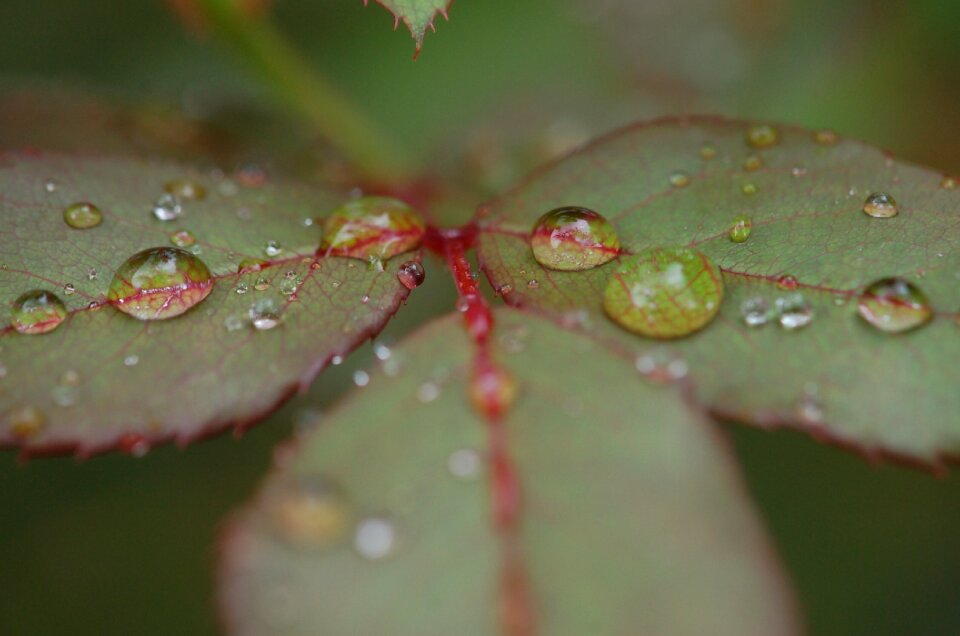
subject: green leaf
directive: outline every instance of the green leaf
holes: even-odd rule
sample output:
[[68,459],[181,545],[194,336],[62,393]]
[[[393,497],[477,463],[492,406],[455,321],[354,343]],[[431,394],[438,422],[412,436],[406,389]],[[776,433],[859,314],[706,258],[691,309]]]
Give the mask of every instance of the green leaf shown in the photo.
[[[153,443],[171,438],[183,443],[230,426],[242,427],[251,424],[297,388],[304,388],[334,356],[343,356],[363,340],[378,332],[409,292],[396,279],[396,270],[410,255],[396,256],[381,274],[355,259],[314,256],[320,241],[320,218],[347,198],[330,190],[275,181],[253,170],[230,177],[167,163],[39,153],[0,155],[0,415],[0,444],[22,446],[28,454],[73,451],[84,455],[117,446],[140,453]],[[216,280],[211,294],[183,315],[166,320],[139,321],[104,302],[115,270],[130,256],[148,247],[172,247],[172,234],[184,230],[197,242],[185,249],[196,250]],[[23,335],[10,326],[13,300],[33,288],[53,292],[63,300],[70,314],[58,328],[42,335]],[[206,194],[201,200],[183,200],[183,216],[167,223],[156,219],[150,211],[168,182],[186,180],[204,187]],[[64,222],[64,208],[76,202],[93,202],[102,212],[102,223],[88,229],[74,229]],[[282,322],[268,331],[252,328],[249,309],[271,303]],[[239,272],[239,265],[249,259],[263,259],[262,271]],[[264,252],[270,240],[278,244],[280,252]]]
[[316,429],[280,454],[280,462],[253,502],[233,519],[225,535],[219,576],[221,607],[229,634],[473,635],[533,632],[502,630],[503,609],[534,619],[537,633],[554,635],[613,634],[796,634],[791,598],[762,529],[745,498],[723,441],[674,389],[643,383],[627,358],[541,320],[505,308],[496,312],[497,329],[491,354],[516,377],[520,392],[502,423],[522,493],[520,519],[513,531],[494,526],[490,511],[489,425],[469,406],[467,395],[475,351],[457,316],[439,319],[400,344],[364,389],[357,391]]
[[381,5],[390,11],[395,17],[395,28],[401,20],[409,29],[416,43],[416,55],[420,53],[427,28],[435,31],[434,22],[437,14],[441,14],[444,18],[448,19],[447,13],[454,0],[375,0]]
[[[562,205],[582,205],[602,213],[614,223],[626,253],[654,247],[685,245],[700,250],[721,268],[726,289],[719,317],[701,332],[668,345],[687,362],[696,400],[717,416],[761,425],[793,427],[873,456],[889,455],[934,465],[960,451],[960,394],[954,385],[960,342],[957,326],[958,297],[960,189],[940,174],[902,162],[864,144],[796,128],[781,128],[775,144],[759,133],[748,143],[749,123],[712,118],[688,118],[635,125],[609,135],[541,171],[484,210],[479,222],[479,259],[494,287],[508,290],[506,302],[576,327],[606,346],[624,348],[641,355],[657,344],[622,330],[602,313],[603,292],[618,262],[583,272],[547,271],[534,260],[527,241],[534,222],[543,212]],[[857,314],[858,296],[871,282],[891,275],[906,278],[926,293],[936,313],[932,322],[911,332],[893,335],[873,328]],[[813,306],[813,322],[797,330],[783,329],[775,316],[764,326],[747,327],[741,312],[744,301],[759,298],[772,308],[778,299],[797,300],[790,293],[799,293]],[[862,212],[866,198],[873,192],[890,193],[899,203],[899,215],[876,219]],[[750,238],[741,244],[729,238],[730,227],[740,214],[752,219]]]

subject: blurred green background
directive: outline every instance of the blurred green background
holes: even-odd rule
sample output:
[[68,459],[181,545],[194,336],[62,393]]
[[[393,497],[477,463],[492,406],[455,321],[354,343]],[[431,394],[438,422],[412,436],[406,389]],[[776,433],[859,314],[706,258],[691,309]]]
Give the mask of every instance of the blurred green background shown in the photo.
[[[333,78],[415,154],[438,161],[453,156],[464,160],[455,176],[489,193],[510,183],[521,171],[594,133],[633,120],[680,112],[717,112],[832,128],[950,173],[960,173],[960,36],[960,4],[954,0],[658,0],[459,0],[415,63],[408,33],[391,31],[392,16],[355,0],[278,0],[273,16],[315,65]],[[239,440],[227,435],[185,449],[159,448],[140,459],[111,455],[79,463],[71,459],[35,460],[21,466],[13,453],[0,454],[0,635],[215,634],[212,574],[219,523],[247,497],[270,465],[274,445],[290,436],[301,413],[323,408],[348,386],[350,373],[370,359],[368,346],[347,363],[324,374],[309,395],[301,397]],[[960,634],[959,481],[896,466],[876,466],[793,433],[766,433],[734,426],[728,428],[752,491],[790,570],[813,635]],[[0,80],[12,87],[26,80],[87,87],[149,101],[178,104],[190,116],[270,106],[270,98],[216,42],[188,35],[159,0],[4,0],[0,5]],[[420,320],[453,306],[449,288],[436,275],[388,331],[396,339]],[[289,116],[274,112],[287,148],[311,145],[312,139]]]

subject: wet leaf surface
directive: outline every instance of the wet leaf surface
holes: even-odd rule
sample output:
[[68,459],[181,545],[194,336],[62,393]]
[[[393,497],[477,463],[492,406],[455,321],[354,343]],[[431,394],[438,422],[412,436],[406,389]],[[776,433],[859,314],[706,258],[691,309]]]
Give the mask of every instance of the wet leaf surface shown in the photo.
[[[862,143],[802,129],[779,126],[775,141],[745,123],[712,118],[695,118],[632,126],[607,136],[543,170],[483,210],[479,219],[479,259],[494,287],[510,289],[505,301],[587,333],[600,346],[634,354],[658,344],[623,331],[602,313],[603,292],[618,261],[584,272],[555,272],[540,267],[529,248],[529,236],[535,220],[546,211],[562,205],[580,205],[602,213],[614,224],[626,254],[656,247],[687,246],[703,252],[722,270],[725,293],[719,316],[701,332],[668,345],[687,362],[697,400],[716,415],[766,426],[792,426],[871,455],[885,454],[934,465],[960,452],[960,395],[953,386],[960,342],[956,321],[958,308],[960,192],[938,173],[899,161]],[[912,282],[929,298],[935,317],[925,326],[896,336],[874,327],[857,314],[858,296],[874,281],[893,276]],[[897,215],[878,219],[863,210],[873,193],[887,193],[897,201]],[[751,219],[751,232],[745,241],[730,240],[730,224],[743,215]]]
[[[391,259],[380,273],[353,259],[316,256],[323,216],[348,199],[341,193],[266,179],[230,178],[169,163],[36,153],[0,155],[0,418],[0,445],[23,447],[27,453],[68,452],[88,454],[118,446],[136,454],[163,440],[189,441],[232,425],[242,427],[257,420],[297,387],[304,386],[335,356],[342,356],[381,328],[409,292],[397,279],[397,269],[415,253]],[[198,256],[209,270],[214,285],[164,291],[173,303],[196,303],[183,314],[163,320],[138,320],[107,303],[107,292],[116,271],[129,257],[146,248],[172,248],[175,243]],[[41,335],[23,335],[10,324],[15,300],[27,291],[40,289],[58,295],[69,311],[63,323]],[[64,209],[77,201],[93,202],[103,215],[100,225],[79,230],[64,221]],[[203,197],[171,203],[164,186],[184,178],[202,185]],[[178,213],[171,221],[159,221],[154,210],[162,200],[163,215]],[[175,315],[161,304],[151,306],[158,317]]]
[[[672,388],[647,384],[637,376],[633,363],[579,336],[513,310],[500,309],[492,354],[516,376],[519,395],[503,421],[523,489],[521,515],[515,542],[509,544],[491,520],[486,425],[466,400],[474,350],[457,316],[439,319],[401,343],[365,387],[351,396],[316,429],[280,453],[280,463],[255,500],[228,525],[220,570],[221,607],[230,634],[500,634],[501,608],[525,602],[541,634],[794,634],[791,598],[760,526],[746,501],[722,439]],[[515,584],[522,571],[525,597]]]

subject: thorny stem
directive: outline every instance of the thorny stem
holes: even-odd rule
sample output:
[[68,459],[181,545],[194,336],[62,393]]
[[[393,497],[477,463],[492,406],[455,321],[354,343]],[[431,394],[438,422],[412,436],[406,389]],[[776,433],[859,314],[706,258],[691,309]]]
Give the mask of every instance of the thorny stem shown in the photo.
[[236,0],[197,0],[214,31],[234,47],[239,55],[282,102],[301,117],[319,135],[336,147],[372,182],[393,184],[409,181],[416,170],[413,161],[390,142],[386,133],[382,131],[345,95],[327,79],[310,66],[272,23],[264,18],[253,17],[243,12]]

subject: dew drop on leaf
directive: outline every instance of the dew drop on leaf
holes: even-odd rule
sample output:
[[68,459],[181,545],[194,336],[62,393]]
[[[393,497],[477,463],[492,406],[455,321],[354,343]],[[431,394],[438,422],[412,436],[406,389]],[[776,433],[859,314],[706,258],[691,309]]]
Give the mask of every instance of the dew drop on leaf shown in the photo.
[[814,139],[817,144],[824,146],[831,146],[837,143],[838,137],[836,133],[831,130],[825,129],[814,132]]
[[679,381],[687,376],[689,369],[686,360],[674,349],[667,347],[657,347],[637,356],[634,363],[637,370],[644,378],[655,383],[664,384]]
[[81,202],[72,204],[65,208],[63,213],[64,221],[71,227],[75,229],[87,229],[95,227],[102,223],[103,217],[101,210],[96,206],[90,203]]
[[243,328],[243,320],[239,317],[235,315],[231,315],[226,317],[224,321],[224,325],[228,332],[234,332],[239,330]]
[[669,181],[671,185],[675,188],[683,188],[690,184],[690,178],[685,172],[677,171],[672,173],[669,177]]
[[762,165],[762,161],[760,157],[756,155],[750,155],[744,160],[743,165],[744,169],[748,171],[754,171],[759,169]]
[[750,196],[754,195],[759,191],[756,185],[752,183],[744,183],[741,189],[744,194]]
[[933,317],[933,311],[924,293],[917,287],[902,278],[884,278],[873,283],[866,287],[858,302],[858,313],[869,324],[882,331],[896,333],[916,328],[928,322]]
[[777,128],[773,126],[765,124],[760,124],[749,127],[746,137],[747,144],[754,148],[766,148],[776,144],[779,140],[779,132]]
[[353,373],[353,383],[358,387],[364,387],[368,385],[370,381],[370,376],[366,371],[362,370],[358,370]]
[[425,281],[425,271],[423,267],[419,262],[411,260],[406,262],[401,265],[397,272],[397,278],[402,285],[410,291],[420,286]]
[[58,188],[58,183],[52,179],[47,179],[43,185],[44,189],[47,193],[51,193],[55,192]]
[[822,424],[824,417],[824,410],[822,405],[815,395],[810,393],[806,393],[797,401],[795,410],[797,416],[801,422],[808,424]]
[[268,290],[271,286],[270,282],[264,277],[258,277],[255,282],[253,286],[256,291],[264,291]]
[[451,475],[459,479],[466,480],[471,480],[476,478],[480,473],[482,462],[480,455],[475,449],[465,448],[454,451],[447,457],[447,468]]
[[17,438],[22,440],[34,437],[41,432],[46,423],[46,416],[40,409],[32,405],[26,405],[14,409],[9,413],[8,418],[11,433]]
[[898,208],[896,200],[890,195],[886,193],[873,193],[867,197],[862,209],[865,214],[874,218],[890,218],[898,214]]
[[372,259],[385,261],[398,254],[412,250],[419,246],[425,233],[425,225],[417,212],[403,201],[386,197],[363,197],[346,203],[334,211],[324,220],[323,235],[319,253],[337,256],[344,256],[359,259],[370,263]]
[[957,190],[960,185],[960,179],[953,177],[944,176],[940,183],[940,187],[946,190]]
[[736,243],[743,243],[749,238],[752,227],[752,222],[750,218],[744,215],[736,216],[730,227],[729,234],[730,240]]
[[488,417],[498,417],[507,412],[516,401],[519,393],[518,383],[512,374],[505,369],[498,367],[493,367],[476,374],[472,379],[469,386],[469,394],[473,407],[479,412]]
[[72,283],[68,283],[64,285],[63,290],[64,295],[70,296],[76,293],[76,287]]
[[270,517],[273,528],[282,539],[299,548],[317,548],[329,546],[338,542],[346,536],[351,520],[351,511],[345,496],[338,484],[330,479],[319,475],[311,475],[283,484],[271,504]]
[[170,235],[170,242],[177,247],[186,248],[192,246],[196,243],[196,239],[188,230],[178,230]]
[[702,146],[700,150],[700,155],[703,159],[708,160],[715,158],[716,154],[716,149],[713,144],[707,143]]
[[168,182],[163,186],[166,192],[179,200],[185,201],[194,200],[203,200],[206,196],[206,190],[203,185],[195,181],[188,179],[176,179]]
[[214,281],[206,265],[196,256],[180,248],[160,247],[143,250],[131,257],[118,268],[109,287],[107,300],[121,311],[141,320],[160,320],[175,317],[195,306],[207,297],[213,289]]
[[776,299],[775,304],[775,310],[779,323],[784,329],[791,330],[795,330],[809,325],[813,321],[814,314],[812,306],[803,294],[797,293]]
[[248,313],[251,322],[255,329],[263,331],[272,329],[278,326],[281,320],[280,314],[273,299],[267,298],[262,298],[253,303],[250,307]]
[[745,299],[741,305],[741,315],[744,322],[747,326],[752,327],[762,326],[767,323],[770,317],[770,310],[768,302],[763,298],[758,296]]
[[123,362],[125,366],[130,367],[136,366],[139,362],[139,356],[135,354],[132,354],[125,357]]
[[419,386],[416,392],[416,397],[418,401],[424,404],[432,402],[438,398],[440,394],[440,387],[434,382],[428,381]]
[[143,435],[133,433],[124,435],[118,440],[117,445],[120,451],[133,457],[140,458],[145,456],[150,451],[150,443]]
[[585,208],[568,206],[551,210],[539,218],[534,225],[530,241],[534,257],[541,265],[550,269],[565,271],[579,271],[593,268],[613,260],[620,254],[620,242],[616,231],[606,218],[594,211]]
[[718,313],[723,295],[723,284],[720,271],[705,254],[683,247],[653,248],[623,259],[621,266],[611,277],[604,294],[604,309],[609,317],[623,328],[647,337],[662,339],[678,338],[695,332],[706,326]]
[[153,205],[152,210],[153,215],[157,220],[164,221],[172,221],[182,216],[183,212],[183,208],[178,198],[166,192],[158,198]]
[[268,262],[262,259],[256,258],[246,258],[241,260],[238,266],[238,272],[240,274],[259,271],[269,264]]
[[799,285],[799,281],[793,275],[787,274],[777,277],[776,283],[778,288],[787,291],[791,291],[797,289]]
[[535,279],[530,279],[527,284],[527,287],[531,289],[538,289],[539,287],[539,281]]
[[62,300],[53,293],[43,290],[32,290],[21,295],[14,302],[11,312],[11,324],[18,333],[32,335],[49,333],[58,327],[65,319],[67,315],[67,310]]
[[369,560],[379,560],[384,559],[392,555],[396,548],[397,539],[394,524],[389,520],[383,517],[367,517],[359,522],[356,527],[354,537],[354,547],[360,556]]
[[268,257],[272,258],[277,256],[283,251],[282,248],[278,242],[274,240],[269,240],[264,247],[264,254]]

